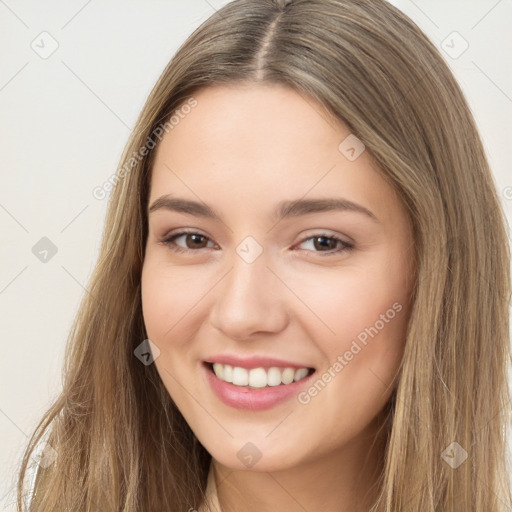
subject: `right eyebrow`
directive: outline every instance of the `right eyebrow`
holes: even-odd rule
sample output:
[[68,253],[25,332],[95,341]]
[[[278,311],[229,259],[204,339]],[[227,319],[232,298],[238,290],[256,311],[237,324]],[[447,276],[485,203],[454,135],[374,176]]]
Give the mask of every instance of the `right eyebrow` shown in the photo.
[[214,210],[204,203],[186,199],[176,198],[167,195],[163,195],[154,201],[148,210],[148,213],[163,209],[192,215],[221,220],[219,215]]

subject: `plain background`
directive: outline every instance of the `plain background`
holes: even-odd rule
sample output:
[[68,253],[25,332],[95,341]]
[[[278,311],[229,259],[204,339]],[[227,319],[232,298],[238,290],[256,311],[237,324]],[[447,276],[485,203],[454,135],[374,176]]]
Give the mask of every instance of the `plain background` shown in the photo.
[[[29,436],[37,421],[60,391],[62,363],[67,335],[97,257],[107,201],[93,198],[92,191],[115,172],[124,144],[150,90],[170,58],[189,34],[226,1],[205,0],[129,1],[53,0],[48,2],[0,0],[0,145],[1,151],[0,226],[2,234],[0,276],[1,333],[0,387],[0,511],[13,510],[15,474]],[[511,0],[435,1],[392,0],[394,4],[414,20],[439,47],[463,89],[479,127],[509,222],[512,214],[511,132],[512,120],[512,80],[511,73],[512,37],[507,25],[512,18]],[[46,263],[39,260],[31,250],[42,237],[48,237],[58,250]],[[52,50],[58,44],[52,55],[40,55]]]

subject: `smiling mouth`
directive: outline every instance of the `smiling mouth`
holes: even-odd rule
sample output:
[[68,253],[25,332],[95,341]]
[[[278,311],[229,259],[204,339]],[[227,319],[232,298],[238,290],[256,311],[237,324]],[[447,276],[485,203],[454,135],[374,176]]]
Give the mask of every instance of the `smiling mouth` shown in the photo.
[[220,380],[237,386],[252,389],[258,389],[271,387],[284,386],[301,380],[310,376],[315,372],[315,368],[268,367],[270,368],[261,367],[249,369],[241,367],[216,363],[206,362],[202,363]]

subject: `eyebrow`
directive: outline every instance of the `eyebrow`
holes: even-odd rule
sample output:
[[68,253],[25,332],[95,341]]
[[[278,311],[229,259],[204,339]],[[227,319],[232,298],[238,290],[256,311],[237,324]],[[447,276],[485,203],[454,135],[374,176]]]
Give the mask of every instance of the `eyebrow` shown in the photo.
[[[373,212],[358,204],[342,198],[319,198],[315,199],[300,199],[288,201],[283,201],[279,203],[273,213],[274,219],[278,220],[310,214],[323,212],[340,211],[350,211],[363,214],[379,224],[380,222]],[[169,195],[163,195],[155,200],[148,209],[148,214],[163,209],[212,219],[221,220],[221,216],[205,203],[186,199],[173,197]]]

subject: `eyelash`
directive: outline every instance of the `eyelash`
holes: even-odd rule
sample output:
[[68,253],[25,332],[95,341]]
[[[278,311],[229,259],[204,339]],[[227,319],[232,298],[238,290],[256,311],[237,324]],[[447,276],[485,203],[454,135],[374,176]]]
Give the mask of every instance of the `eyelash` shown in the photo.
[[[335,236],[320,232],[306,238],[297,244],[300,245],[309,240],[322,237],[342,243],[342,248],[335,249],[328,251],[311,251],[317,253],[322,256],[328,256],[337,255],[344,252],[348,252],[354,249],[354,245],[347,242],[336,236]],[[164,245],[165,245],[171,250],[178,253],[187,253],[196,252],[201,249],[190,249],[179,246],[174,243],[174,240],[184,235],[198,235],[207,239],[211,240],[201,233],[194,231],[183,231],[167,237],[162,238],[159,242]]]

